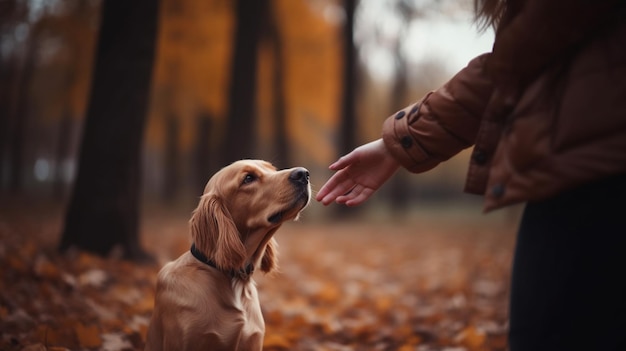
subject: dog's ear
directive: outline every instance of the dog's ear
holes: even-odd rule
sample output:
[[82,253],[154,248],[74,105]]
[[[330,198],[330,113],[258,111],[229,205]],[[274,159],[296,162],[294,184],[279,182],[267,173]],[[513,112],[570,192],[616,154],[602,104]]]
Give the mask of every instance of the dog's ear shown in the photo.
[[264,254],[261,261],[261,270],[266,273],[270,273],[278,268],[278,245],[277,241],[272,237],[268,243],[267,243]]
[[246,256],[246,251],[235,224],[232,219],[228,210],[217,196],[210,194],[206,194],[202,196],[198,206],[194,211],[190,220],[190,224],[192,239],[198,249],[210,259],[213,260],[218,268],[224,270],[238,270],[245,264]]

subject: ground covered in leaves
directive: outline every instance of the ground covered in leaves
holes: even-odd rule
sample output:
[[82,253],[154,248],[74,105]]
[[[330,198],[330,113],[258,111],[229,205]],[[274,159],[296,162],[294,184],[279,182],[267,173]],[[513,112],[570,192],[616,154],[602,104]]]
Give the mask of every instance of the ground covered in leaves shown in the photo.
[[[277,233],[280,249],[280,272],[269,276],[255,275],[266,323],[265,350],[432,350],[463,351],[506,350],[508,288],[515,223],[511,221],[481,221],[445,214],[434,219],[425,215],[406,220],[373,220],[367,216],[332,222],[307,219],[286,225]],[[186,215],[150,214],[144,217],[142,235],[143,245],[159,259],[157,265],[139,265],[112,257],[101,258],[74,250],[61,255],[55,249],[62,218],[60,211],[43,214],[6,212],[0,215],[0,350],[142,350],[153,303],[155,280],[159,266],[188,249],[189,239],[186,230]]]

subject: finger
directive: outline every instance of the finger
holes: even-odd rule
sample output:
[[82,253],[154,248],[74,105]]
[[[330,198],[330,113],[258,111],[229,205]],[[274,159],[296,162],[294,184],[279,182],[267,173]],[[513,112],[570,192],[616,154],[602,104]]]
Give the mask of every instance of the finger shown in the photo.
[[346,207],[347,206],[357,206],[361,204],[367,200],[374,192],[375,191],[369,188],[365,188],[355,197],[345,202]]
[[353,163],[355,158],[354,153],[355,152],[351,152],[343,156],[338,160],[329,166],[329,169],[334,170],[339,170],[344,168]]
[[[346,187],[350,188],[354,186],[353,181],[348,178],[348,174],[343,170],[342,170],[335,173],[322,187],[318,192],[316,196],[316,200],[320,201],[326,197],[330,194],[334,194],[334,197],[341,195],[347,191]],[[344,184],[347,180],[348,184]]]
[[354,182],[350,179],[346,179],[339,183],[338,183],[332,188],[322,197],[321,202],[325,205],[329,204],[336,200],[337,197],[345,194],[349,191],[354,187]]
[[350,201],[356,197],[360,194],[364,187],[360,184],[356,184],[354,187],[347,192],[337,197],[336,202],[340,204],[345,204],[349,201]]
[[356,206],[361,204],[367,200],[374,192],[374,190],[360,185],[358,185],[349,193],[344,195],[337,198],[336,202],[341,204],[345,204],[347,206]]
[[330,187],[328,183],[327,183],[320,189],[319,189],[315,196],[316,201],[320,201],[327,195],[330,190]]
[[350,191],[350,190],[353,186],[353,182],[352,184],[351,181],[347,180],[347,181],[341,184],[336,187],[320,201],[325,205],[327,205],[335,201],[336,201],[337,197],[342,196],[346,193]]
[[322,199],[329,193],[337,186],[341,180],[341,175],[336,173],[328,180],[326,182],[322,187],[317,193],[316,196],[316,200],[319,201]]

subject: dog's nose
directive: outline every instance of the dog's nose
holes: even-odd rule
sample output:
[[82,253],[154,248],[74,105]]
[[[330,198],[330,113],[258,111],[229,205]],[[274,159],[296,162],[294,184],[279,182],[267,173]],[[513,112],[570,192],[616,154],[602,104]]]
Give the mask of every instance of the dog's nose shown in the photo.
[[307,169],[302,167],[297,167],[299,168],[296,168],[290,173],[289,178],[291,181],[304,184],[308,184],[310,177],[310,175]]

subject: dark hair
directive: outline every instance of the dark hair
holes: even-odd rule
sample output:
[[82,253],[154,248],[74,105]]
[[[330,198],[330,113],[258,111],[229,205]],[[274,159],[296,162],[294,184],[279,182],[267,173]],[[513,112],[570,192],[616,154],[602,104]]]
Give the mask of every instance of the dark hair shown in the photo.
[[481,29],[485,29],[489,27],[497,28],[502,18],[507,7],[507,0],[474,0],[474,8],[476,19]]

